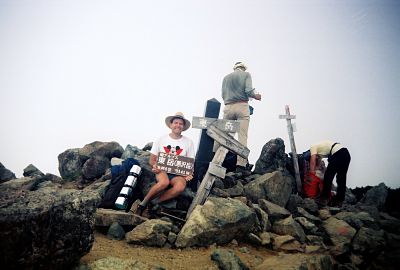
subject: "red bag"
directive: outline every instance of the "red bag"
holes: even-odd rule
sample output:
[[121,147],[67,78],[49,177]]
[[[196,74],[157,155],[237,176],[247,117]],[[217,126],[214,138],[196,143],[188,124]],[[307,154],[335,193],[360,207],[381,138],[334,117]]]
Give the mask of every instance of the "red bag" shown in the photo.
[[303,188],[303,192],[306,197],[313,198],[317,197],[322,191],[323,185],[323,181],[313,173],[306,173],[304,179]]

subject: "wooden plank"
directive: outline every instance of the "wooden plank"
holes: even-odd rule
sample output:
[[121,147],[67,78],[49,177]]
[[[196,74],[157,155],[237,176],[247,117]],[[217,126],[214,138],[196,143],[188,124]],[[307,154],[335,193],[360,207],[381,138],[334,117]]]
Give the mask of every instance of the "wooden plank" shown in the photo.
[[225,178],[226,170],[226,168],[222,167],[223,166],[218,164],[212,163],[210,163],[208,168],[208,172],[211,174],[220,178],[223,179]]
[[109,226],[114,222],[118,222],[121,226],[128,225],[133,225],[135,226],[140,224],[147,220],[148,219],[134,214],[132,212],[128,212],[116,210],[108,209],[98,208],[95,215],[95,225],[98,226]]
[[[211,189],[214,182],[217,177],[213,175],[207,171],[199,187],[195,197],[192,202],[191,206],[189,208],[186,216],[186,220],[187,220],[194,209],[197,205],[202,204],[204,203],[209,194]],[[222,146],[220,146],[217,150],[211,163],[221,165],[225,159],[226,154],[228,153],[228,149]]]
[[231,151],[246,159],[247,159],[248,156],[250,152],[250,150],[232,137],[228,134],[221,131],[216,127],[212,125],[208,127],[207,132],[208,135],[221,145],[227,148]]
[[294,115],[279,115],[279,119],[296,119],[296,116]]
[[240,129],[240,122],[236,120],[218,119],[215,118],[199,117],[194,116],[192,119],[192,127],[194,128],[203,129],[207,129],[210,125],[214,125],[219,129],[225,132],[227,132],[234,133],[239,131]]

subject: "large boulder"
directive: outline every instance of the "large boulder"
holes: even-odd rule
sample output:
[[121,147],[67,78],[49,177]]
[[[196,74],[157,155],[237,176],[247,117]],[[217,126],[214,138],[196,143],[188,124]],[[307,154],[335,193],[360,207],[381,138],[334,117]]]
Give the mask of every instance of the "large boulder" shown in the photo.
[[321,219],[311,214],[304,209],[300,207],[298,207],[297,210],[297,215],[303,217],[304,217],[311,222],[315,224],[319,224],[321,223]]
[[109,239],[122,240],[125,236],[125,232],[122,226],[117,222],[113,222],[109,228],[107,232],[107,236]]
[[334,247],[336,255],[340,255],[349,251],[351,242],[353,238],[357,231],[349,225],[349,224],[342,220],[332,217],[331,217],[324,221],[323,221],[322,225]]
[[277,234],[282,235],[288,235],[292,236],[298,240],[302,243],[304,243],[306,239],[306,236],[302,227],[294,220],[292,216],[290,216],[286,218],[275,222],[274,223],[272,227],[272,231]]
[[216,249],[211,255],[211,259],[217,263],[219,269],[224,270],[249,270],[249,267],[244,263],[242,261],[233,251],[229,250],[220,249]]
[[103,270],[128,270],[126,269],[133,270],[147,270],[164,269],[164,268],[158,265],[153,265],[146,263],[140,261],[132,258],[128,259],[123,259],[109,256],[104,258],[99,259],[88,265],[88,267],[82,267],[77,269]]
[[257,216],[256,225],[256,226],[255,230],[261,232],[265,232],[270,230],[271,228],[271,222],[269,221],[268,214],[262,209],[257,205],[259,204],[253,204],[253,209],[254,209]]
[[128,144],[125,149],[121,157],[123,159],[131,158],[135,158],[137,154],[139,154],[142,150],[135,146]]
[[135,244],[141,244],[149,246],[157,246],[161,247],[167,242],[169,232],[170,232],[172,227],[172,223],[159,219],[152,219],[148,220],[137,226],[131,231],[126,234],[126,239],[128,243]]
[[380,218],[379,223],[381,228],[388,232],[395,234],[400,235],[400,220],[385,213],[380,213]]
[[29,178],[24,178],[20,186],[0,184],[0,198],[8,198],[0,206],[0,256],[0,265],[9,269],[68,269],[77,263],[82,256],[89,252],[92,246],[94,238],[93,232],[94,224],[94,217],[100,197],[98,190],[85,190],[81,191],[62,189],[49,181],[40,183],[37,190],[32,191],[20,187],[32,186]]
[[384,209],[385,204],[388,193],[388,189],[386,185],[384,183],[380,183],[379,185],[372,188],[367,191],[364,197],[361,201],[363,204],[371,206],[375,206],[380,211]]
[[81,177],[87,180],[93,180],[94,178],[98,178],[103,175],[110,166],[110,161],[112,157],[120,158],[123,152],[123,148],[116,142],[102,142],[96,141],[79,148],[69,149],[58,155],[59,167],[59,171],[62,178],[66,180],[76,180]]
[[304,252],[304,250],[301,245],[293,236],[289,235],[274,235],[273,238],[273,250],[277,251],[290,252]]
[[262,199],[261,198],[258,202],[259,207],[267,213],[269,218],[272,222],[275,222],[277,220],[283,219],[288,217],[292,214],[284,208],[280,206],[266,200]]
[[285,147],[284,142],[281,138],[277,138],[269,141],[263,147],[259,158],[256,162],[254,172],[256,174],[263,174],[286,168],[286,162],[287,156],[285,153]]
[[327,255],[316,255],[294,254],[280,254],[277,256],[270,256],[264,260],[265,261],[254,269],[261,270],[273,270],[277,269],[284,270],[296,270],[315,269],[334,270],[334,261],[331,256]]
[[33,177],[37,175],[38,176],[44,176],[44,173],[40,171],[37,167],[32,164],[29,164],[23,171],[23,176],[26,177]]
[[385,235],[383,230],[379,230],[379,231],[364,227],[362,227],[357,233],[354,237],[352,243],[352,247],[353,251],[357,253],[361,253],[363,256],[367,258],[372,255],[376,255],[380,253],[383,249],[385,245]]
[[5,182],[9,180],[16,179],[16,177],[14,173],[8,169],[4,167],[4,166],[0,161],[0,183],[1,183]]
[[58,155],[59,168],[60,175],[63,179],[68,180],[76,180],[82,173],[82,167],[87,158],[80,155],[79,152],[79,148],[75,148],[73,149],[69,149]]
[[386,199],[385,208],[386,212],[392,216],[397,218],[400,219],[400,187],[396,189],[393,189],[389,188],[388,190],[388,194]]
[[345,196],[344,203],[347,204],[356,204],[357,202],[356,196],[352,193],[351,189],[347,188],[346,187]]
[[248,232],[252,230],[256,221],[256,215],[254,211],[240,201],[232,198],[214,198],[210,197],[205,203],[206,204],[196,206],[189,218],[179,233],[175,245],[178,247],[203,246],[208,246],[214,243],[221,244],[226,244],[236,238],[242,238],[248,234]]
[[338,213],[334,216],[334,217],[338,219],[343,220],[349,224],[349,225],[358,230],[362,227],[370,227],[375,229],[379,229],[379,226],[377,222],[366,212],[352,212],[342,211]]
[[101,156],[95,156],[90,158],[83,164],[82,171],[82,176],[86,179],[90,180],[98,178],[105,174],[106,170],[111,167],[110,166],[110,161],[107,157]]
[[96,156],[102,156],[108,158],[109,160],[114,157],[120,158],[121,157],[124,150],[121,145],[120,145],[116,142],[104,142],[96,141],[91,143],[84,146],[83,148],[79,149],[79,154],[88,158]]
[[306,218],[304,217],[296,217],[295,220],[297,222],[300,224],[307,234],[310,234],[315,235],[317,233],[318,229],[318,227],[313,223]]
[[348,208],[353,212],[367,212],[375,221],[379,221],[380,219],[380,212],[378,208],[376,206],[372,205],[366,205],[359,202],[355,207],[356,208]]
[[255,203],[260,199],[265,199],[278,205],[284,208],[288,201],[292,192],[292,182],[289,176],[285,176],[279,171],[273,171],[275,172],[265,174],[259,177],[245,186],[244,189],[245,196]]

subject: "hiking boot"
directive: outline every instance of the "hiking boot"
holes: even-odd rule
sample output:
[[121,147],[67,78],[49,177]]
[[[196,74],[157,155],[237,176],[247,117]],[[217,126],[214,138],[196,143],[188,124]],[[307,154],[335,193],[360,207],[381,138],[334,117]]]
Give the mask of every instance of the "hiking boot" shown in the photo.
[[331,207],[342,208],[343,202],[342,200],[337,199],[336,195],[329,203],[328,205]]
[[144,206],[140,204],[141,202],[140,200],[136,200],[132,205],[129,211],[136,215],[137,215],[141,216],[146,217],[146,212],[148,212],[147,206]]
[[315,200],[316,204],[317,204],[319,209],[325,208],[328,204],[329,200],[327,198],[317,197]]
[[143,216],[143,214],[147,207],[139,204],[138,206],[137,204],[136,210],[135,208],[134,214],[141,216]]
[[136,204],[137,205],[133,205],[131,209],[131,212],[137,215],[141,216],[145,218],[154,218],[161,210],[161,208],[159,204],[153,204],[150,202],[145,206],[142,205],[135,202]]
[[145,218],[146,218],[150,219],[154,217],[151,212],[149,208],[150,207],[145,207],[145,209],[143,211],[141,216]]
[[149,219],[154,217],[155,216],[151,213],[151,209],[150,211],[148,204],[147,206],[139,205],[138,206],[136,210],[135,214],[141,216],[141,217]]

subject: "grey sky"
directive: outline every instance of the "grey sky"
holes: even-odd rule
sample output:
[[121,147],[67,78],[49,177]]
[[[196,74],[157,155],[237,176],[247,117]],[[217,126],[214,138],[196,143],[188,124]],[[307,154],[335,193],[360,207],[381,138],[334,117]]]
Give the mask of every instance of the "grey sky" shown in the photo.
[[[44,172],[59,174],[57,156],[66,149],[77,148],[94,141],[117,141],[124,147],[129,144],[141,147],[168,131],[164,124],[164,117],[181,110],[188,118],[203,115],[206,100],[214,97],[221,101],[220,90],[223,76],[232,71],[234,61],[244,61],[248,66],[256,89],[264,95],[261,102],[251,101],[256,113],[251,118],[249,136],[250,162],[255,163],[264,144],[272,138],[280,137],[285,140],[286,152],[290,151],[285,121],[278,118],[287,103],[297,118],[296,146],[299,152],[306,150],[312,143],[327,139],[341,142],[348,148],[352,156],[347,183],[349,187],[373,185],[383,182],[392,187],[399,187],[400,160],[398,156],[400,127],[400,1],[150,1],[15,1],[0,0],[0,161],[19,176],[30,162]],[[200,131],[191,129],[185,133],[197,143]]]

